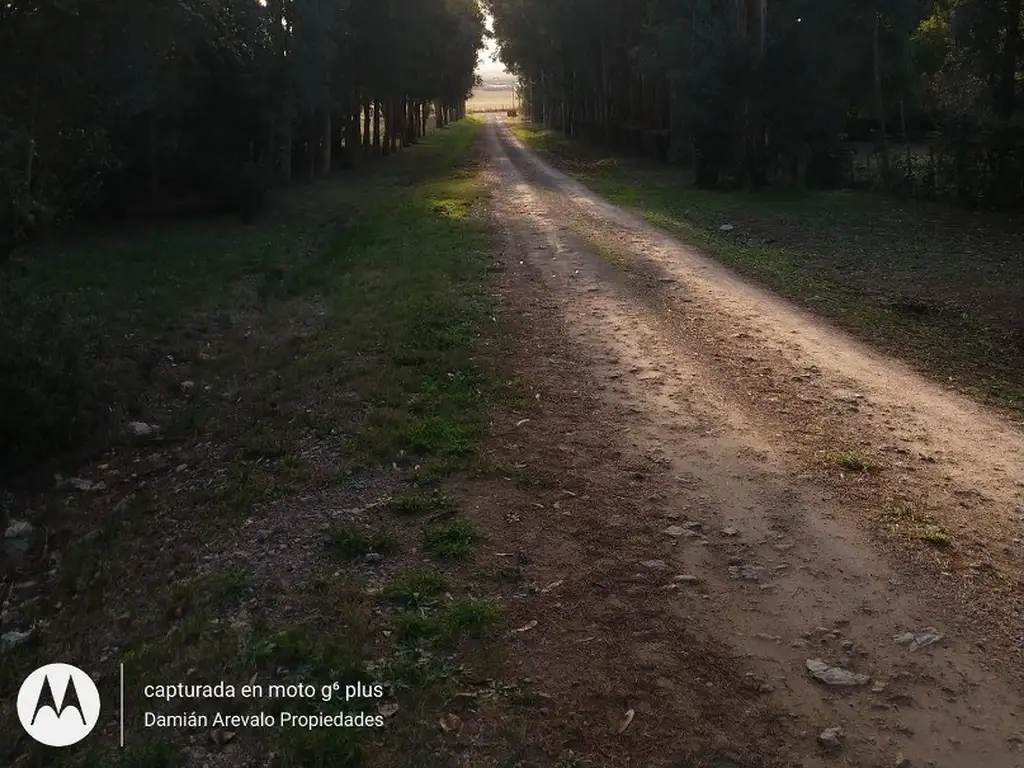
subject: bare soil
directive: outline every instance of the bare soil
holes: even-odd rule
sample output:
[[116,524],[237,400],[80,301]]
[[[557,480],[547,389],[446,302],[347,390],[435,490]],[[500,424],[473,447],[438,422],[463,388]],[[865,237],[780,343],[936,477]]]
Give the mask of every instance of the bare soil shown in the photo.
[[[472,486],[471,514],[490,533],[494,568],[511,571],[510,676],[532,683],[536,691],[526,707],[482,709],[462,734],[462,765],[725,766],[1024,766],[1024,727],[1021,723],[1021,540],[1024,521],[1024,435],[1020,425],[940,386],[748,282],[550,168],[517,141],[504,123],[494,120],[485,127],[492,215],[504,238],[502,292],[506,321],[518,330],[518,373],[531,386],[532,406],[495,423],[499,454],[535,482]],[[827,685],[811,677],[806,662],[817,659],[871,679],[850,687]],[[934,627],[942,640],[917,650],[896,637]],[[837,747],[821,744],[821,731],[841,728]],[[517,763],[497,744],[520,743]]]

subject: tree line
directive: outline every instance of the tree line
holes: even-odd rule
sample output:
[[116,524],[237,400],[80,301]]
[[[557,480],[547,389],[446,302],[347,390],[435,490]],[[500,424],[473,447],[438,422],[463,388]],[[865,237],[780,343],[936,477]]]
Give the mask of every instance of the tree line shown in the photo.
[[0,10],[0,253],[73,214],[121,215],[141,205],[197,199],[252,215],[268,185],[327,175],[335,168],[352,166],[366,152],[388,154],[422,136],[431,118],[441,126],[462,116],[486,27],[477,0],[52,0],[6,0]]
[[970,205],[1013,208],[1024,202],[1024,45],[1022,39],[1023,0],[575,0],[484,0],[492,15],[502,61],[518,78],[527,116],[566,133],[693,166],[698,182],[706,186],[787,181],[827,187],[843,183],[855,140],[869,145],[870,184],[923,197],[950,197]]

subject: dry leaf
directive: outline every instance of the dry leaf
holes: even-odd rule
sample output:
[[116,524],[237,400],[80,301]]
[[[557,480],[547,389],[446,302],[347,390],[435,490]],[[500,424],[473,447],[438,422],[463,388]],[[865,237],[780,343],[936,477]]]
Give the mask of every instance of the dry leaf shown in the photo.
[[235,738],[237,734],[237,732],[223,730],[224,729],[215,729],[209,732],[209,737],[212,742],[218,746],[224,746]]
[[457,715],[451,713],[447,713],[440,718],[440,727],[447,733],[457,732],[461,729],[462,721]]
[[621,721],[616,729],[616,734],[622,734],[626,730],[633,720],[635,714],[635,710],[631,708],[626,712],[622,721]]
[[537,620],[533,620],[524,626],[520,628],[514,631],[518,633],[526,632],[533,629],[537,626],[539,622]]
[[526,419],[522,419],[516,423],[516,427],[520,427],[527,423],[528,423],[532,420],[528,418],[524,418]]

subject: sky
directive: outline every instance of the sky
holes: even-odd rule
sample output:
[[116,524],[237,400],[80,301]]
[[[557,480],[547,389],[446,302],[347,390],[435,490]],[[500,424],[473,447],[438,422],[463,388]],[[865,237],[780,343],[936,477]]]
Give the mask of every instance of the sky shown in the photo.
[[[495,43],[492,39],[486,40],[486,46],[480,53],[478,60],[477,72],[482,75],[504,74],[506,71],[504,67],[497,59],[497,48]],[[492,30],[492,19],[489,14],[486,19],[486,23],[489,30]]]

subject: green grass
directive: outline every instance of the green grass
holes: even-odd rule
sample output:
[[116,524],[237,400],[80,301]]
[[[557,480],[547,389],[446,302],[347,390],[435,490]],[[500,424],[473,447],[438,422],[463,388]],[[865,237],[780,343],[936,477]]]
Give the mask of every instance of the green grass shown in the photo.
[[830,461],[840,468],[847,471],[857,473],[869,471],[875,467],[866,459],[857,454],[848,452],[831,452],[827,457]]
[[414,517],[452,512],[454,508],[454,503],[450,498],[439,492],[429,494],[421,493],[406,493],[392,500],[390,510],[397,515]]
[[[348,560],[374,551],[400,559],[396,536],[386,529],[406,516],[451,512],[454,503],[439,493],[399,493],[394,516],[336,525],[322,533],[323,549],[313,551],[316,578],[298,583],[277,543],[289,544],[289,531],[260,531],[275,504],[306,508],[324,491],[359,492],[363,478],[423,476],[434,482],[475,466],[490,404],[507,395],[507,384],[478,353],[478,338],[491,317],[490,235],[475,209],[485,193],[484,181],[467,160],[480,132],[469,120],[432,135],[415,148],[326,181],[288,191],[273,214],[247,227],[228,219],[165,223],[86,234],[38,247],[15,258],[24,302],[2,308],[26,347],[54,354],[52,371],[74,371],[70,399],[53,402],[82,418],[63,472],[101,477],[117,492],[71,495],[46,489],[33,502],[49,526],[66,530],[56,594],[23,605],[24,616],[50,621],[41,641],[4,655],[0,683],[5,691],[59,649],[89,671],[110,668],[97,654],[115,645],[131,680],[275,680],[370,679],[370,636],[379,637],[381,618],[363,603],[363,590],[349,583]],[[368,733],[352,729],[336,732],[259,733],[245,740],[244,749],[277,753],[281,765],[364,765],[370,750]],[[403,613],[431,603],[438,616],[420,640],[462,637],[495,615],[474,604],[435,605],[447,581],[436,574],[411,574],[396,579],[389,597]],[[67,765],[181,765],[181,745],[130,720],[126,753],[99,736]],[[395,667],[423,688],[437,685],[454,663],[391,649]],[[0,763],[38,768],[52,763],[9,729],[0,734]],[[123,421],[135,419],[161,425],[161,444],[148,446],[124,439]],[[256,531],[258,567],[239,566],[235,551],[252,545],[245,531]],[[10,698],[0,701],[0,718],[14,718]],[[138,691],[128,690],[133,713],[143,711]],[[446,544],[453,552],[466,543],[465,535]],[[17,414],[30,427],[38,414]],[[80,465],[78,456],[103,456]]]
[[439,595],[444,593],[452,588],[452,579],[444,574],[436,571],[414,570],[405,573],[397,577],[386,586],[383,593],[386,598],[407,607],[417,607],[429,603]]
[[492,602],[470,598],[460,598],[435,609],[409,609],[400,613],[395,619],[395,632],[399,640],[405,642],[426,642],[444,645],[452,643],[464,636],[479,637],[497,622],[501,615],[500,609]]
[[453,520],[447,522],[439,523],[429,526],[425,534],[424,547],[427,552],[437,558],[445,560],[462,560],[467,558],[481,537],[477,529],[469,520]]
[[[943,206],[898,200],[862,193],[769,189],[757,191],[709,191],[695,188],[681,169],[610,155],[607,150],[524,124],[514,124],[515,135],[590,188],[773,289],[932,373],[941,381],[1021,414],[1024,409],[1024,268],[1018,249],[1024,222],[1018,217],[975,214]],[[735,228],[728,233],[719,230],[727,222]]]
[[356,559],[372,553],[380,555],[392,555],[398,551],[398,542],[394,534],[387,531],[366,531],[352,524],[337,524],[329,529],[326,534],[326,546],[334,554],[345,559]]
[[903,505],[886,505],[881,510],[880,517],[883,525],[887,527],[891,533],[911,539],[920,541],[940,549],[952,549],[955,545],[953,537],[934,522],[926,515],[910,507]]

